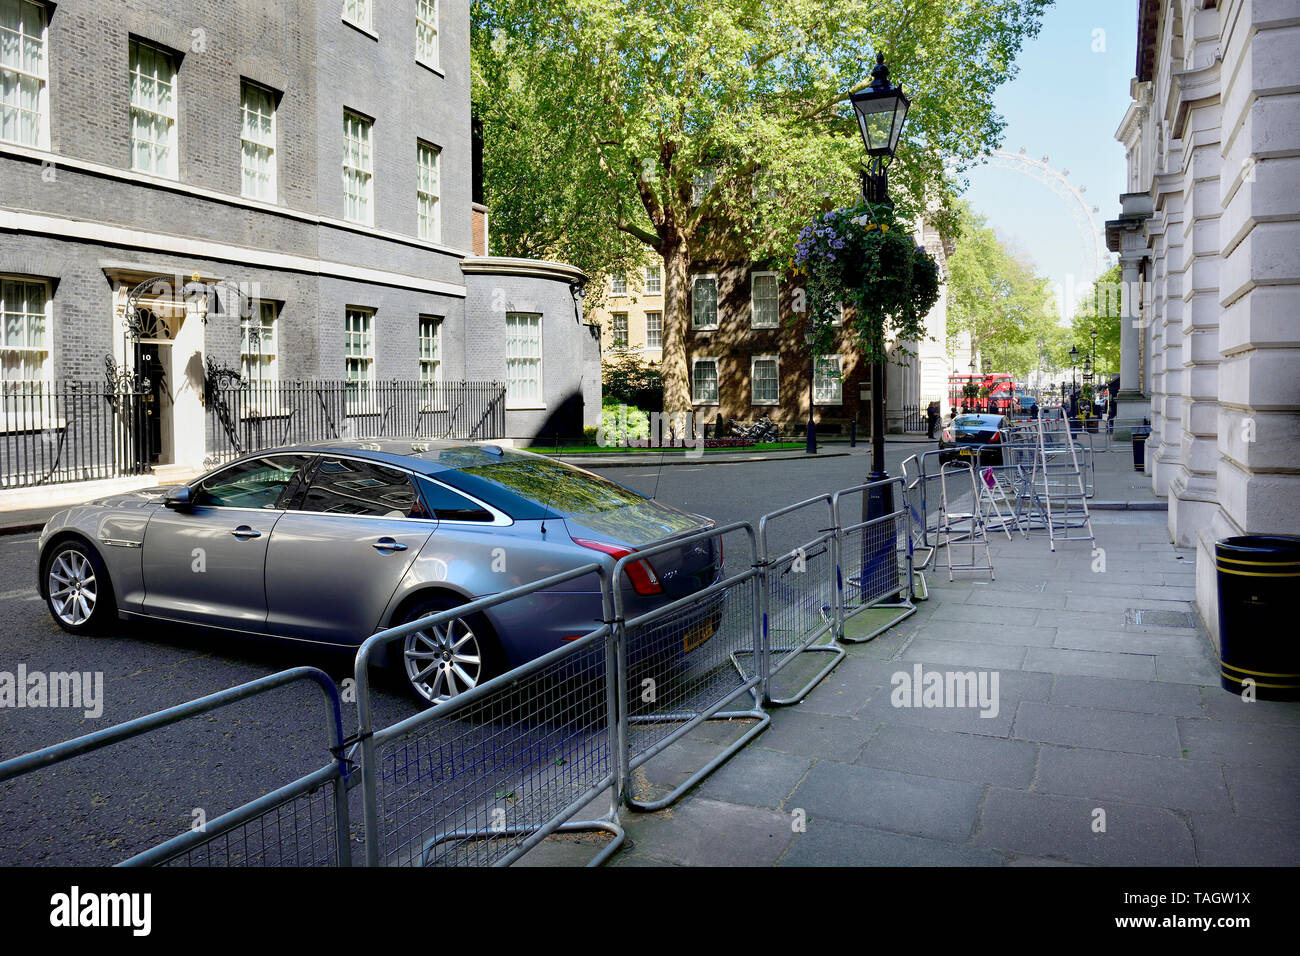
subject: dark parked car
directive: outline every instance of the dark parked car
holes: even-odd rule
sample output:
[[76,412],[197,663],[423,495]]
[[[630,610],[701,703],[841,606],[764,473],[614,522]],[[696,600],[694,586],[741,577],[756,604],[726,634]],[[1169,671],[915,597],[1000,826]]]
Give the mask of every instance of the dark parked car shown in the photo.
[[[130,493],[63,510],[48,521],[39,538],[38,585],[57,624],[74,634],[95,630],[122,616],[176,621],[323,645],[356,647],[379,629],[410,621],[589,563],[606,565],[646,545],[716,527],[711,520],[666,506],[607,479],[538,455],[488,444],[382,439],[330,442],[281,448],[245,456],[180,487]],[[439,703],[596,629],[604,618],[595,574],[406,637],[388,655],[423,701]],[[719,578],[723,560],[720,540],[704,539],[629,565],[623,587],[628,618],[705,589]],[[677,655],[684,656],[711,637],[721,612],[718,595],[679,625],[690,640],[677,639]]]
[[[1001,449],[980,446],[997,445],[1005,440],[1006,417],[998,414],[964,414],[958,416],[943,430],[939,445],[941,452],[939,459],[941,464],[948,461],[964,459],[983,465],[1000,465],[1002,461]],[[975,454],[978,450],[978,461]]]

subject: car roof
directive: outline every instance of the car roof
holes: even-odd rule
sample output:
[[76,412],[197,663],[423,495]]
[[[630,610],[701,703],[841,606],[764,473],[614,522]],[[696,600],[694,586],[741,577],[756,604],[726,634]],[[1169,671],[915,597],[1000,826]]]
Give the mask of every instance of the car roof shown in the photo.
[[259,457],[285,453],[343,454],[403,467],[422,474],[431,475],[444,471],[518,460],[543,458],[538,455],[491,442],[469,442],[460,440],[388,437],[373,438],[342,439],[289,445],[259,450],[246,457]]

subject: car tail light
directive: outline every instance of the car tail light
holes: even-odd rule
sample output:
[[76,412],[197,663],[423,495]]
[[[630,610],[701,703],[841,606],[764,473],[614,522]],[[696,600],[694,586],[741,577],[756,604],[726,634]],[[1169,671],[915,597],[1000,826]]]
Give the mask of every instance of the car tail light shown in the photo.
[[990,443],[996,443],[1000,441],[1000,437],[1001,433],[995,430],[992,434],[989,440]]
[[[650,596],[662,594],[663,590],[658,578],[648,561],[643,560],[630,563],[626,566],[626,571],[636,593],[642,596]],[[633,553],[632,549],[597,541],[574,538],[574,542],[583,547],[605,553],[617,560]]]
[[952,442],[952,432],[948,429],[944,429],[942,433],[943,440],[946,442]]

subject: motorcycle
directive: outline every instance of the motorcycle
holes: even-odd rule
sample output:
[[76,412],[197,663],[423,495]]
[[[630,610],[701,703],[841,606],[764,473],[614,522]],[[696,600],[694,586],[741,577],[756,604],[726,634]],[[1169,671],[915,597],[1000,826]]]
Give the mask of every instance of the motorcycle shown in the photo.
[[779,439],[778,427],[767,415],[752,424],[745,424],[734,421],[730,423],[730,429],[733,436],[753,443],[776,443]]

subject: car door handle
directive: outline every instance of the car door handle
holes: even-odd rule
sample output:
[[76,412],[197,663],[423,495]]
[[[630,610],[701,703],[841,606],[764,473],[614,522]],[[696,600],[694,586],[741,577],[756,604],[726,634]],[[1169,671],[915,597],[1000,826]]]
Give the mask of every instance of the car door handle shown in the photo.
[[241,540],[245,540],[262,536],[260,532],[246,525],[242,525],[230,532],[233,536]]
[[407,550],[407,545],[396,541],[391,538],[386,537],[380,539],[371,545],[374,549],[383,553],[389,553],[403,551]]

